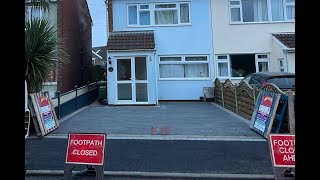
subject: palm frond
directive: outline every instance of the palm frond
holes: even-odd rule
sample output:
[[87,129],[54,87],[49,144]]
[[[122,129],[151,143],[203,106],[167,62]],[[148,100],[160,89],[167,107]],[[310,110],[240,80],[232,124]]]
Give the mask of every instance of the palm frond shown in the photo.
[[56,35],[56,33],[53,27],[48,20],[44,19],[35,19],[32,21],[27,21],[25,24],[25,70],[26,70],[25,74],[25,78],[28,84],[28,92],[31,93],[41,91],[42,83],[48,81],[50,72],[52,69],[52,62],[56,62],[60,60],[56,52],[63,47],[59,47]]

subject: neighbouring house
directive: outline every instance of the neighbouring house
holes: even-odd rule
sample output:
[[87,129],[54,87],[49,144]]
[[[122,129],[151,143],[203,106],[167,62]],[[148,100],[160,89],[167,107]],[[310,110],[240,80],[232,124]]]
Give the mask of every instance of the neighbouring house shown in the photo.
[[107,65],[108,73],[107,77],[108,89],[108,104],[112,105],[131,104],[149,104],[153,105],[158,104],[158,100],[199,100],[203,95],[203,87],[212,87],[214,79],[213,55],[210,7],[210,0],[174,0],[108,0],[107,5],[108,34],[107,47]]
[[270,68],[273,69],[278,70],[282,72],[291,72],[295,73],[295,33],[274,33],[273,36],[272,48],[271,59],[278,60],[279,64],[275,62],[275,63],[272,64],[276,67]]
[[88,84],[91,80],[92,56],[92,21],[89,10],[88,5],[86,0],[71,0],[65,1],[49,0],[50,5],[48,11],[43,11],[43,9],[38,7],[34,7],[26,0],[25,9],[26,13],[25,18],[26,21],[32,17],[47,18],[54,26],[54,28],[57,32],[57,38],[64,47],[65,55],[61,56],[66,63],[59,65],[53,65],[55,70],[50,73],[50,79],[44,83],[42,91],[49,91],[52,98],[57,90],[62,93],[73,90],[75,85],[79,87]]
[[91,82],[92,54],[92,21],[87,2],[86,0],[66,0],[64,1],[57,1],[57,23],[58,37],[65,49],[68,55],[63,58],[69,62],[63,64],[59,67],[57,81],[57,90],[63,93],[73,89],[76,84],[78,87],[83,86]]
[[97,47],[93,47],[92,50],[92,64],[93,66],[98,65],[103,66],[101,67],[106,67],[107,59],[107,53],[106,46],[101,46]]
[[239,82],[246,74],[263,71],[276,72],[282,71],[289,72],[295,72],[295,0],[211,0],[211,9],[213,41],[215,76],[222,80],[229,79],[235,82]]

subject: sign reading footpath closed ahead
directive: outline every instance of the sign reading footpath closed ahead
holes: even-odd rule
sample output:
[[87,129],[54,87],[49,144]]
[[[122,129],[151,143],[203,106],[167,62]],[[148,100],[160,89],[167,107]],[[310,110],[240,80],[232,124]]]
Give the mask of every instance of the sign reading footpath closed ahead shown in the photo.
[[105,139],[106,139],[105,134],[69,134],[67,151],[66,158],[66,163],[77,164],[98,165],[103,165],[104,161]]
[[269,137],[270,143],[269,141],[271,152],[271,157],[273,162],[273,166],[276,167],[295,167],[295,135],[274,134],[270,134]]

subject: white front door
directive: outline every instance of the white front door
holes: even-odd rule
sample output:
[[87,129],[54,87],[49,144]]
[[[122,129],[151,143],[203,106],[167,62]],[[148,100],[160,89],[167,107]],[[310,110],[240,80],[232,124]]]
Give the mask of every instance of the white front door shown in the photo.
[[116,63],[116,100],[116,104],[148,104],[148,83],[147,62],[148,62],[146,57],[138,56],[140,57],[131,57],[117,58]]

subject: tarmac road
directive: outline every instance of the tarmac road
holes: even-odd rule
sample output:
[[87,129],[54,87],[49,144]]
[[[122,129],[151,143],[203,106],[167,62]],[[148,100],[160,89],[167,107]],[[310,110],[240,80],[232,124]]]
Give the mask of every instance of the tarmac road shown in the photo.
[[[273,176],[273,171],[267,141],[260,140],[250,141],[192,140],[155,140],[117,139],[107,139],[106,143],[105,160],[105,175],[109,172],[126,173],[138,173],[145,172],[152,176],[152,173],[157,174],[166,173],[170,175],[166,177],[177,179],[178,177],[174,178],[174,174],[194,174],[221,175],[220,178],[224,176],[233,177],[239,175],[247,175],[247,178],[252,175],[265,176],[269,178]],[[62,176],[65,165],[65,160],[67,144],[67,138],[31,138],[26,139],[25,148],[27,163],[27,174],[26,179],[37,179],[41,176],[34,176],[28,172],[45,170],[62,172],[59,176],[48,175],[46,179],[62,178]],[[75,167],[75,171],[80,171],[86,168],[85,164]],[[116,180],[123,177],[115,176]],[[138,175],[139,180],[144,178]],[[130,178],[136,178],[131,175]],[[111,175],[108,179],[112,178]]]

